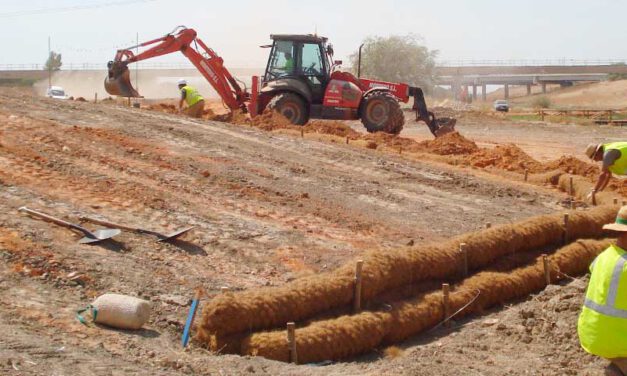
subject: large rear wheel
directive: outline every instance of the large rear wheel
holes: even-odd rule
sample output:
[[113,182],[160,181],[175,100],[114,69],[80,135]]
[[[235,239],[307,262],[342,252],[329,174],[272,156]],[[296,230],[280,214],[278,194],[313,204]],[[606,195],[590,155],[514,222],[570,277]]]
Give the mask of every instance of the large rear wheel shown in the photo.
[[383,132],[391,134],[399,134],[403,128],[405,118],[399,103],[393,95],[383,91],[376,91],[367,95],[363,102],[361,109],[361,121],[369,133],[379,132]]
[[279,113],[295,125],[303,125],[307,123],[309,119],[309,112],[304,100],[298,95],[291,93],[282,93],[273,97],[268,105],[269,109]]

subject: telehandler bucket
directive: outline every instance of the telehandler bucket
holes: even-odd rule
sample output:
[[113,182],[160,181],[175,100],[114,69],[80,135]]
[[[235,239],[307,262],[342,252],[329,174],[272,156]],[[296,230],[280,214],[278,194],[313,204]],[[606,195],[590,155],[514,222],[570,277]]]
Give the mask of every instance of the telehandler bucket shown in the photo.
[[124,97],[141,97],[140,95],[132,85],[130,78],[130,71],[125,63],[116,61],[108,62],[108,73],[104,83],[105,89],[109,94]]
[[435,130],[435,134],[436,138],[444,135],[450,133],[455,132],[456,119],[452,118],[445,117],[443,118],[438,118],[437,121],[438,128]]

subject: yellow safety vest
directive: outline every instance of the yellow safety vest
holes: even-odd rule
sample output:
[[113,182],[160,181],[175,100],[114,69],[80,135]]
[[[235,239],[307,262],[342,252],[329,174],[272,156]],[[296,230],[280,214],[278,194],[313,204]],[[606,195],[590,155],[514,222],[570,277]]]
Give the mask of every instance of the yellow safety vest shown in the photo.
[[627,357],[627,252],[616,245],[612,245],[597,257],[591,265],[591,276],[586,295],[584,306],[578,320],[578,333],[581,345],[589,353],[609,359]]
[[199,93],[196,89],[188,85],[186,85],[180,90],[186,92],[186,96],[185,98],[187,105],[191,107],[193,105],[204,99]]
[[627,175],[627,142],[616,142],[603,145],[603,151],[604,153],[608,151],[613,149],[621,151],[621,157],[615,161],[613,165],[609,167],[609,171],[617,175]]
[[293,71],[294,67],[294,60],[292,59],[287,59],[285,64],[284,69],[286,72],[290,73]]

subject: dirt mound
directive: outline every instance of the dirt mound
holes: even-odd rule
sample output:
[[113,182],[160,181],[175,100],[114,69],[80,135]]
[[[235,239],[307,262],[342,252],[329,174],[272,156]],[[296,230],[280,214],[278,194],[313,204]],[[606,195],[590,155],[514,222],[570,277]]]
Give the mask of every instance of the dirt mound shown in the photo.
[[465,138],[457,132],[453,132],[444,135],[433,140],[424,141],[420,143],[427,151],[441,155],[462,155],[471,154],[479,150],[478,146],[472,141]]
[[257,116],[251,120],[251,124],[256,127],[265,130],[270,131],[280,129],[298,129],[298,127],[291,124],[289,120],[280,114],[276,112],[272,111],[264,111],[261,115]]
[[494,167],[510,171],[524,172],[526,170],[533,172],[543,172],[546,170],[541,163],[535,160],[514,144],[508,144],[506,145],[499,145],[492,149],[482,149],[470,156],[469,161],[472,166],[481,168],[490,167]]
[[[159,103],[146,106],[145,109],[149,110],[154,111],[171,114],[179,114],[178,109],[175,104],[167,103]],[[210,120],[213,120],[216,115],[211,109],[205,108],[203,111],[202,118]]]
[[562,156],[560,159],[550,162],[543,164],[547,170],[554,170],[558,169],[562,170],[567,173],[587,177],[593,177],[597,176],[600,172],[598,166],[593,164],[582,161],[581,160],[571,156]]
[[79,98],[75,98],[74,100],[80,102],[87,102],[87,100],[86,99],[82,97],[77,97]]
[[156,104],[147,106],[146,109],[154,111],[156,111],[173,114],[177,113],[177,109],[175,105],[174,104],[162,103],[158,103]]
[[305,127],[305,132],[312,133],[319,133],[333,135],[343,137],[348,137],[351,139],[358,139],[362,137],[362,134],[350,128],[347,124],[340,121],[322,120],[315,120],[309,122]]

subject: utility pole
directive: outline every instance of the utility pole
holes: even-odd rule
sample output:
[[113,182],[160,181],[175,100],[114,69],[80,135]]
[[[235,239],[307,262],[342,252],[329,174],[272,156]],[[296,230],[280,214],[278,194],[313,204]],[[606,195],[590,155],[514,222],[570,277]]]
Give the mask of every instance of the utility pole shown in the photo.
[[[138,80],[138,73],[139,63],[136,63],[135,65],[136,69],[136,73],[135,82],[136,80],[135,87],[138,92],[139,91]],[[136,36],[136,55],[140,54],[139,53],[139,35],[137,31]]]
[[50,62],[51,54],[51,39],[49,35],[48,40],[48,58],[47,62],[48,68],[48,80],[49,82],[48,89],[50,89],[52,85],[51,84],[51,60]]

